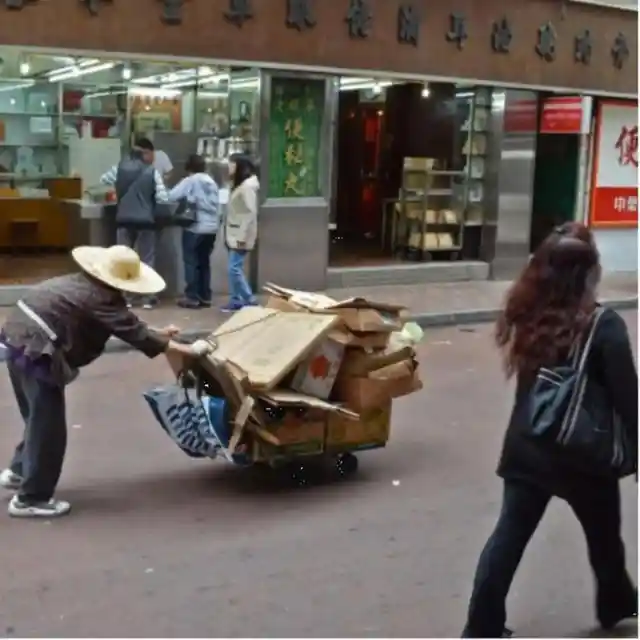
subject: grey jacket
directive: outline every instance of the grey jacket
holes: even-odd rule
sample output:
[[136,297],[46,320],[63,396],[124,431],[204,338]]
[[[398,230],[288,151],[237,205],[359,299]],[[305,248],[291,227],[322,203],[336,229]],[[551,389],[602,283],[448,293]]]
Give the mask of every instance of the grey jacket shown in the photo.
[[117,202],[116,226],[145,228],[155,226],[156,218],[156,204],[168,202],[168,194],[161,177],[153,167],[145,163],[142,159],[134,155],[121,161],[119,165],[111,169],[101,177],[101,183],[115,186]]

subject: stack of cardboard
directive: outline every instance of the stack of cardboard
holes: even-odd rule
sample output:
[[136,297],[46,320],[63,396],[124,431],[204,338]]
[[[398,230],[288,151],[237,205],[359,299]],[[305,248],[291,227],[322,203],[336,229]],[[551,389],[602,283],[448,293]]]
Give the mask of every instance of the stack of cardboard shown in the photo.
[[273,461],[278,458],[381,447],[388,441],[392,399],[421,389],[414,347],[400,338],[406,311],[401,307],[355,298],[339,301],[320,295],[268,285],[269,299],[265,307],[248,307],[236,313],[207,338],[213,351],[200,364],[210,394],[225,396],[233,429],[227,452],[244,451],[254,461]]

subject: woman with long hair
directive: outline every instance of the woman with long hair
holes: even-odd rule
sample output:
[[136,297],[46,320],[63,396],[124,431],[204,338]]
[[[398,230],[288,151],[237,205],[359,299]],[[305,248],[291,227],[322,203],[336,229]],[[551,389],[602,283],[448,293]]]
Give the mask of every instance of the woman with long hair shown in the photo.
[[229,303],[221,309],[225,312],[234,312],[246,306],[256,304],[256,299],[246,279],[245,272],[246,257],[254,249],[257,238],[258,199],[259,183],[255,164],[248,156],[241,154],[233,154],[229,161],[229,173],[232,183],[225,219],[225,240],[228,252]]
[[[562,450],[548,447],[531,437],[529,429],[529,398],[539,368],[567,363],[573,346],[587,330],[597,307],[596,290],[600,276],[599,256],[591,232],[579,223],[568,223],[557,229],[543,242],[510,290],[496,327],[496,343],[502,354],[507,377],[517,377],[515,401],[497,473],[504,481],[502,508],[497,523],[479,559],[463,637],[503,637],[511,634],[505,629],[507,595],[522,556],[552,497],[559,497],[568,503],[584,530],[589,558],[596,582],[596,614],[601,627],[608,629],[637,614],[637,590],[626,571],[624,546],[621,536],[620,490],[618,478],[592,474]],[[587,362],[587,374],[600,382],[611,404],[637,448],[638,418],[638,386],[637,373],[625,322],[615,311],[605,308],[599,318]]]

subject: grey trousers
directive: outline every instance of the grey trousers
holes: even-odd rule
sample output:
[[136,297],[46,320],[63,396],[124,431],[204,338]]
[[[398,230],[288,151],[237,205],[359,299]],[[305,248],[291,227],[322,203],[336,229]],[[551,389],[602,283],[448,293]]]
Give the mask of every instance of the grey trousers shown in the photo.
[[[157,231],[150,229],[138,229],[127,227],[119,227],[117,230],[117,243],[134,249],[138,254],[142,262],[152,267],[155,267],[156,249]],[[152,302],[156,299],[152,297],[150,298],[143,298],[143,302]],[[127,300],[131,301],[134,296],[127,296]]]
[[67,437],[65,394],[64,388],[47,383],[24,371],[13,363],[7,363],[10,380],[24,424],[23,438],[16,448],[9,468],[23,479],[18,495],[23,502],[35,502],[48,501],[53,496],[61,474],[66,449]]

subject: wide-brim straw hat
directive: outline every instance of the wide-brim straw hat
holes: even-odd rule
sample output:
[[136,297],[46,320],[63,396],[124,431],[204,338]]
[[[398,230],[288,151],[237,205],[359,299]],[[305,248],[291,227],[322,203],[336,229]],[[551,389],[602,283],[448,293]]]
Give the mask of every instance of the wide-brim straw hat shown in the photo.
[[80,246],[73,249],[71,253],[72,257],[82,270],[91,276],[111,287],[127,293],[143,295],[155,295],[166,289],[166,284],[163,278],[151,267],[141,261],[137,253],[127,246],[116,245],[108,248],[89,246]]

